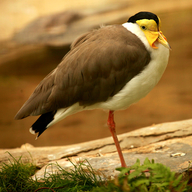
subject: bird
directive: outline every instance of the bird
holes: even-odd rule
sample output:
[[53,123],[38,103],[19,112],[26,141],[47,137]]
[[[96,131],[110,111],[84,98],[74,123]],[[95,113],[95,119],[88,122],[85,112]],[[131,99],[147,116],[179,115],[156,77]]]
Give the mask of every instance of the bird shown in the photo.
[[101,26],[97,29],[92,30],[82,35],[72,42],[69,52],[63,58],[59,65],[44,78],[37,86],[34,91],[15,116],[15,119],[22,119],[29,116],[40,116],[30,128],[31,134],[37,134],[37,138],[49,127],[70,115],[86,110],[101,109],[109,111],[107,123],[117,149],[118,154],[120,159],[121,167],[127,167],[116,133],[116,127],[114,119],[114,112],[118,110],[122,110],[126,109],[131,105],[137,102],[148,94],[154,87],[158,83],[164,72],[168,63],[171,48],[166,38],[161,31],[161,20],[156,14],[145,11],[137,13],[129,18],[127,22],[120,24]]

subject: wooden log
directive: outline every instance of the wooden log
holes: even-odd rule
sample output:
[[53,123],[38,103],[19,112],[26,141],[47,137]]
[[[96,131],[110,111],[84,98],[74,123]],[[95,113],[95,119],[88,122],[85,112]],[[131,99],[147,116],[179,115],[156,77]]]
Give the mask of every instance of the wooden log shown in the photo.
[[[138,157],[143,162],[146,157],[153,159],[157,162],[162,163],[168,166],[173,170],[177,172],[180,172],[184,171],[190,167],[190,161],[192,157],[192,119],[181,121],[168,123],[164,123],[140,129],[127,133],[119,135],[119,140],[128,166],[133,165]],[[75,164],[86,158],[94,169],[102,170],[109,175],[115,175],[116,173],[115,168],[120,166],[120,162],[116,150],[115,146],[111,137],[106,138],[67,146],[47,147],[34,147],[29,144],[24,144],[21,148],[0,150],[0,162],[8,162],[10,158],[9,152],[16,160],[22,156],[22,160],[24,163],[31,160],[41,169],[36,176],[41,177],[48,163],[52,163],[56,162],[65,168],[67,168],[71,165],[67,158],[70,158]]]

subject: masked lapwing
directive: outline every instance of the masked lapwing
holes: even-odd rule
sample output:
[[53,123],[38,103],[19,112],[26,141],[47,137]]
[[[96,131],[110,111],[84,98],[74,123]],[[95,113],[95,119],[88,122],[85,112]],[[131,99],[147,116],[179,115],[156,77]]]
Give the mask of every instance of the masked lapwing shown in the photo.
[[116,135],[114,116],[114,111],[128,108],[131,104],[135,103],[148,94],[158,82],[165,70],[168,63],[170,47],[165,36],[160,29],[161,23],[160,18],[150,12],[139,12],[129,18],[128,22],[121,25],[115,25],[103,26],[96,30],[84,34],[72,43],[71,49],[64,57],[60,64],[40,82],[32,94],[16,115],[14,119],[21,119],[30,116],[36,116],[41,115],[29,130],[38,137],[49,127],[68,116],[81,111],[86,110],[100,109],[109,110],[109,114],[107,123],[114,140],[120,159],[122,167],[127,167]]

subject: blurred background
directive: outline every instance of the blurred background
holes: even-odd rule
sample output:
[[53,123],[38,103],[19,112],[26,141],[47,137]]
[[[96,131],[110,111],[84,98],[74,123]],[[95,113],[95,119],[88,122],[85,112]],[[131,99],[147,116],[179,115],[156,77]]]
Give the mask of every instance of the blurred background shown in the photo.
[[186,0],[98,0],[72,0],[68,1],[60,0],[16,0],[1,0],[0,3],[0,148],[8,148],[19,147],[25,143],[29,143],[35,146],[47,146],[66,145],[98,139],[106,137],[110,135],[107,125],[108,112],[100,110],[86,111],[68,117],[46,130],[38,140],[35,140],[35,136],[30,134],[28,130],[37,117],[31,117],[21,120],[14,120],[14,116],[33,91],[40,81],[53,69],[58,65],[64,55],[69,51],[71,42],[84,32],[89,31],[102,25],[113,24],[121,24],[126,22],[130,16],[140,11],[148,11],[153,12],[161,18],[162,26],[162,30],[172,48],[169,64],[162,78],[159,83],[148,96],[130,107],[127,110],[115,112],[115,118],[118,134],[123,133],[154,124],[174,121],[178,121],[192,118],[192,8],[192,0]]

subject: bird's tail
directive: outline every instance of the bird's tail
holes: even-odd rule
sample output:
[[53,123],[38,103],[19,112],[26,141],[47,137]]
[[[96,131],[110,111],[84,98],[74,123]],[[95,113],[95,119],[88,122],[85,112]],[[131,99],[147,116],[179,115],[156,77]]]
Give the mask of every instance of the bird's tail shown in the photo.
[[69,115],[71,115],[75,113],[83,110],[84,108],[84,106],[81,106],[77,103],[68,108],[61,108],[57,110],[49,112],[42,114],[32,126],[29,131],[33,134],[39,133],[38,134],[36,138],[36,139],[50,126],[51,126],[59,121],[63,119]]
[[37,120],[31,127],[30,129],[30,133],[34,134],[38,133],[37,137],[36,138],[36,139],[47,129],[49,124],[54,120],[54,117],[57,111],[52,111],[41,115]]

